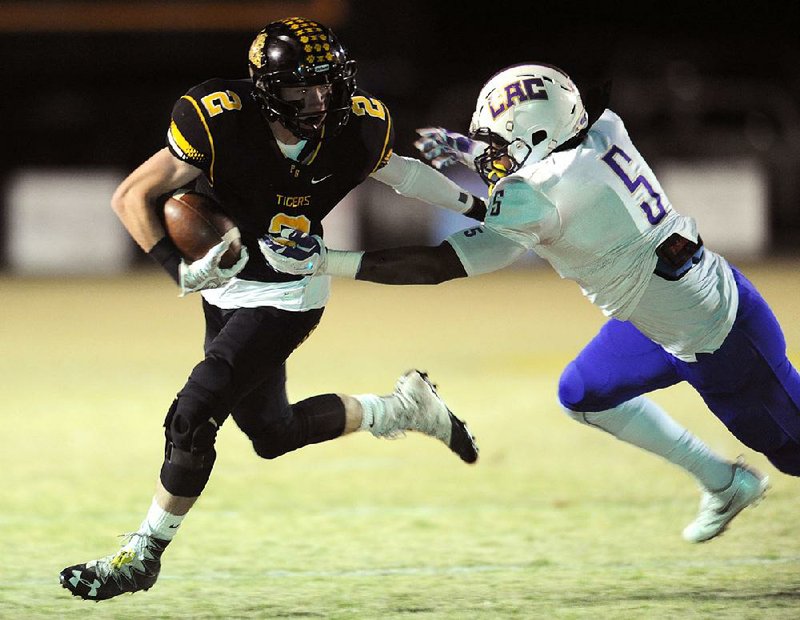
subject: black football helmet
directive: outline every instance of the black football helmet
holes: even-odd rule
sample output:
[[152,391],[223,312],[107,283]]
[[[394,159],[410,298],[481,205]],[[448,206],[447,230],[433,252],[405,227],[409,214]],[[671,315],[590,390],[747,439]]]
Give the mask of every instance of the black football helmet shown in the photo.
[[[347,123],[351,107],[351,98],[355,89],[356,62],[350,59],[347,52],[330,29],[315,21],[299,17],[294,17],[272,22],[258,33],[249,50],[249,68],[254,86],[252,95],[269,121],[278,120],[299,138],[308,139],[328,137],[336,134]],[[288,101],[282,98],[281,89],[287,87],[317,86],[330,85],[330,92],[327,104],[322,111],[304,112],[302,101]]]

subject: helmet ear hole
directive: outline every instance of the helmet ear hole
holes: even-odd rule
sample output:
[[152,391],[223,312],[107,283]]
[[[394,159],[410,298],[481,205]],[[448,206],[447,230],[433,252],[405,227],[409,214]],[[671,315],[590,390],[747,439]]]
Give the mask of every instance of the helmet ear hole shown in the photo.
[[538,130],[531,134],[530,144],[532,147],[537,145],[546,139],[547,135],[546,131],[542,130]]

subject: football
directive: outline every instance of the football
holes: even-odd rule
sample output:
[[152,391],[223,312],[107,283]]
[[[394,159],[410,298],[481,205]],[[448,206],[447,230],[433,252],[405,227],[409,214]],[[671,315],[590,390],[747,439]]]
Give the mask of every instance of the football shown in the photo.
[[[209,249],[220,242],[224,234],[236,227],[236,223],[224,213],[220,205],[207,195],[195,192],[182,190],[174,193],[166,199],[163,208],[163,221],[166,232],[187,262],[191,262],[203,257]],[[220,267],[229,268],[238,260],[241,250],[241,241],[238,235],[220,260]]]

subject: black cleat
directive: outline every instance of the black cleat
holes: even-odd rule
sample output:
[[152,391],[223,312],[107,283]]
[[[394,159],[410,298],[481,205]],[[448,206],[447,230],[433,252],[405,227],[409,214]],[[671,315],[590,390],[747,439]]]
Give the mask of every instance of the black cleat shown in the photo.
[[452,451],[459,455],[461,459],[470,464],[474,463],[478,460],[479,449],[473,436],[466,423],[457,417],[448,409],[451,423],[451,436],[449,446]]
[[156,582],[160,569],[160,557],[169,542],[146,535],[135,533],[129,536],[128,542],[114,555],[65,568],[60,572],[60,584],[74,595],[83,599],[96,601],[109,599],[124,593],[148,590]]

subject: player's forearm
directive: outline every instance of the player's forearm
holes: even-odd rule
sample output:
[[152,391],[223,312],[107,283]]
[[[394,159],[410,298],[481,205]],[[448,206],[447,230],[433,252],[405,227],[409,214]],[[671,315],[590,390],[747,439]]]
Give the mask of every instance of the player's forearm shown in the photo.
[[462,264],[449,244],[443,244],[437,247],[424,247],[418,246],[379,250],[364,253],[355,279],[387,284],[402,285],[429,285],[467,276]]
[[112,199],[112,207],[133,239],[155,261],[160,264],[175,282],[179,283],[179,267],[182,258],[177,248],[167,235],[157,215],[155,205],[149,201],[147,197],[128,191],[123,184]]
[[156,213],[155,205],[151,203],[148,196],[137,187],[123,182],[112,197],[111,206],[117,216],[133,239],[143,250],[148,251],[166,234]]
[[113,195],[111,203],[113,209],[131,236],[144,251],[148,252],[166,235],[158,213],[157,201],[159,197],[190,182],[201,174],[202,170],[177,159],[165,148],[159,151],[133,171],[119,186]]
[[485,216],[486,210],[484,201],[480,198],[470,194],[440,172],[415,159],[393,155],[388,164],[383,168],[373,173],[373,177],[382,182],[389,185],[399,194],[460,213],[472,218],[482,221]]
[[320,237],[288,229],[278,239],[278,235],[265,235],[259,239],[259,247],[268,264],[277,271],[302,276],[325,275],[389,284],[437,284],[448,280],[468,276],[464,264],[452,245],[446,241],[436,247],[412,246],[366,252],[362,251],[347,251],[328,249]]

